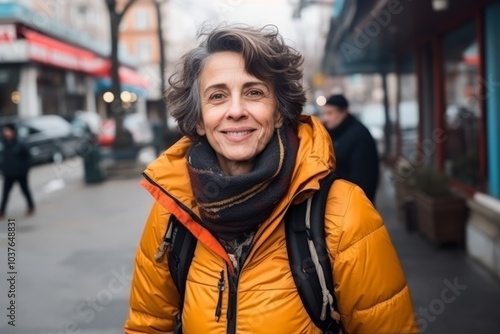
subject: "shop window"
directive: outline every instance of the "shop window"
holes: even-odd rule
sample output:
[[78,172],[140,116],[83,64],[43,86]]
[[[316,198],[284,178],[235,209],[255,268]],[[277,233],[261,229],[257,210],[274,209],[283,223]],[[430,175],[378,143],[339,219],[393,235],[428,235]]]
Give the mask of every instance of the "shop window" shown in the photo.
[[399,122],[401,150],[400,154],[412,163],[418,163],[418,149],[417,151],[419,112],[418,108],[417,87],[417,76],[415,70],[415,60],[413,52],[409,52],[402,57],[401,57],[399,73],[399,98],[398,102]]
[[140,8],[135,11],[135,26],[137,30],[147,30],[149,26],[149,21],[148,12],[146,9]]
[[140,60],[144,62],[151,60],[151,43],[147,40],[139,40],[137,43],[137,54]]
[[67,113],[65,102],[66,102],[64,97],[66,88],[65,75],[65,71],[53,69],[48,67],[38,68],[37,87],[40,100],[40,107],[43,114],[53,114],[66,115]]
[[128,29],[127,22],[124,18],[120,23],[119,26],[119,31],[122,32],[126,31]]
[[474,22],[470,22],[445,36],[443,43],[443,56],[445,76],[445,99],[446,103],[445,122],[447,132],[445,166],[446,174],[463,183],[475,187],[480,187],[479,142],[479,128],[480,102],[477,94],[478,90],[479,66],[479,53]]
[[118,42],[118,46],[119,54],[128,54],[129,49],[128,48],[128,43],[125,41],[121,40]]
[[79,4],[75,4],[75,6],[71,8],[71,18],[69,18],[72,25],[73,25],[77,28],[83,28],[87,23],[88,18],[90,15],[89,8],[87,4],[81,3],[77,3]]
[[20,96],[16,89],[16,87],[4,85],[0,84],[0,117],[9,116],[13,116],[17,115],[17,112],[19,101],[14,99],[13,97],[17,92],[17,96]]

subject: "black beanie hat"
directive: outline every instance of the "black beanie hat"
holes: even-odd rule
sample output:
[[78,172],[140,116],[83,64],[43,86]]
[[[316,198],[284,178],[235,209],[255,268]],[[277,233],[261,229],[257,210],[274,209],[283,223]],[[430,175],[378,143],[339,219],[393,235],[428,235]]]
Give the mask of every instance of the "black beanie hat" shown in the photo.
[[328,105],[330,105],[338,107],[340,109],[348,109],[348,104],[349,106],[347,99],[341,94],[336,94],[338,95],[333,95],[328,98],[325,104]]
[[7,128],[15,132],[16,132],[16,128],[15,124],[11,123],[6,123],[8,124],[5,124],[1,127],[6,128]]

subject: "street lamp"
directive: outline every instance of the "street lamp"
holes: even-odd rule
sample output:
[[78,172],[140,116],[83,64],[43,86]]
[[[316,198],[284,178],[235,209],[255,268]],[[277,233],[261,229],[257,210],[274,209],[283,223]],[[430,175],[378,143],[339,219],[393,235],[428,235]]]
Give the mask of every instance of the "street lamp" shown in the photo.
[[107,103],[112,103],[114,100],[114,95],[113,93],[108,91],[103,94],[103,100]]
[[449,5],[449,1],[447,0],[432,0],[432,6],[434,11],[443,11],[447,10]]

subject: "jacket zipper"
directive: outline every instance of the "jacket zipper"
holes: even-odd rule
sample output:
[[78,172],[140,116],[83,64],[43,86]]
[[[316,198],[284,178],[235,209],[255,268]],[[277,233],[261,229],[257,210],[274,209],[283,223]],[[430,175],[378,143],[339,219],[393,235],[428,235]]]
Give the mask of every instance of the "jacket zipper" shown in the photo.
[[[227,316],[227,334],[236,334],[236,315],[237,291],[240,274],[249,256],[247,256],[239,269],[236,274],[232,274],[230,270],[228,270],[229,292],[229,298]],[[259,235],[255,234],[254,239],[248,251],[248,255],[250,254],[255,244],[255,241]],[[300,192],[297,194],[295,194],[286,208],[287,211],[293,201]]]
[[239,270],[236,275],[228,271],[229,291],[229,296],[227,316],[227,334],[236,334],[236,313],[237,293],[238,283],[240,272]]
[[220,273],[220,278],[218,282],[218,292],[219,290],[218,298],[218,302],[216,308],[215,314],[215,318],[216,322],[219,322],[221,314],[222,301],[222,297],[224,289],[224,271],[223,269]]

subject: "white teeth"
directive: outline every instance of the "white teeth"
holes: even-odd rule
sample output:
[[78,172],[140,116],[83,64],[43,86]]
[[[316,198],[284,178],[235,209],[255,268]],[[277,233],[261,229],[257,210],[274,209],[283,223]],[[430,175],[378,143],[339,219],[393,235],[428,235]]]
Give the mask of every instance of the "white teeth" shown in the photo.
[[248,134],[252,131],[240,131],[238,132],[225,132],[229,135],[234,136],[243,136]]

